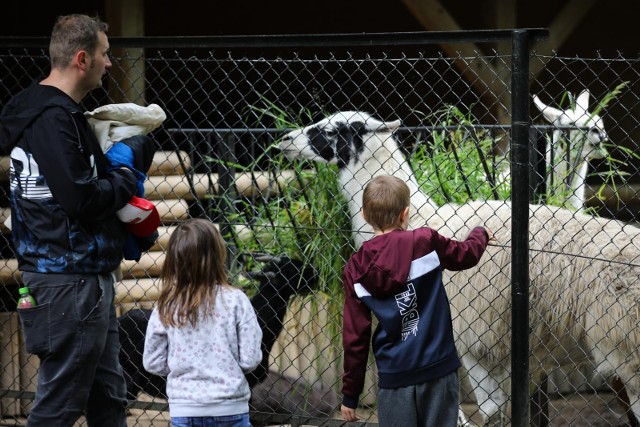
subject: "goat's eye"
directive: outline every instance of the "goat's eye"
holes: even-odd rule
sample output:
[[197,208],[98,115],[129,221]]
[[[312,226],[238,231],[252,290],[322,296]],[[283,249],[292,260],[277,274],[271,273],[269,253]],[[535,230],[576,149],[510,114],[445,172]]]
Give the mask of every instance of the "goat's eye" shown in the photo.
[[601,133],[599,129],[595,128],[591,128],[589,131],[589,132],[593,138],[600,139],[601,137]]

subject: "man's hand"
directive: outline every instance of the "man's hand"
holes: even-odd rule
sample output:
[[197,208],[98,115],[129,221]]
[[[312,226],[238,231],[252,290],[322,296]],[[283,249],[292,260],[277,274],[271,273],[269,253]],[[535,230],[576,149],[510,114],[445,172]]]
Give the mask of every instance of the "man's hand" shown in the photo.
[[121,140],[120,142],[128,146],[132,150],[133,158],[132,166],[136,169],[144,174],[147,173],[153,161],[154,154],[157,150],[157,146],[154,140],[147,135],[137,135]]
[[356,410],[352,408],[349,408],[344,405],[341,405],[341,413],[344,420],[350,422],[354,422],[359,420],[359,418],[356,414]]

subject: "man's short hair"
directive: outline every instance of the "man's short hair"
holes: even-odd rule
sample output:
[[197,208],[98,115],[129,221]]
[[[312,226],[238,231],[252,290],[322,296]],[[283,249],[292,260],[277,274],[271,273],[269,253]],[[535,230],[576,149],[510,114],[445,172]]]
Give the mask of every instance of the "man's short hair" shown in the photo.
[[400,215],[410,204],[410,190],[406,183],[400,179],[396,177],[388,175],[381,175],[375,177],[365,186],[362,203],[362,208],[368,223],[373,226],[381,230],[385,230],[391,227],[399,225],[398,220]]
[[49,49],[51,68],[63,68],[67,67],[77,52],[81,50],[86,50],[92,57],[96,52],[99,41],[99,33],[108,31],[108,25],[97,17],[91,17],[81,14],[72,14],[58,17],[52,31]]

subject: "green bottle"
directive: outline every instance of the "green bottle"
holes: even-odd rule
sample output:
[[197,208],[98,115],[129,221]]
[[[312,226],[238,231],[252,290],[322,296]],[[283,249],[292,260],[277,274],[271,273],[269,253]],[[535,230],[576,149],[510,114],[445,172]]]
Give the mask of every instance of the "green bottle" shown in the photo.
[[20,296],[18,302],[17,308],[22,309],[34,307],[36,306],[36,301],[30,293],[29,289],[27,286],[19,288],[19,292]]

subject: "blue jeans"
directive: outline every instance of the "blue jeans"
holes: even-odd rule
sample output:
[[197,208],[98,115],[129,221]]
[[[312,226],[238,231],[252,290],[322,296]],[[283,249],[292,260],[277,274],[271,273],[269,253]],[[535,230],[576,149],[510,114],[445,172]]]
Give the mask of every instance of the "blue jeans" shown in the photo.
[[207,417],[171,417],[171,426],[174,427],[250,427],[249,414],[241,414],[225,416]]
[[36,307],[18,310],[22,326],[27,351],[40,357],[40,365],[35,400],[27,421],[28,427],[71,427],[84,412],[89,427],[126,427],[126,387],[122,369],[119,362],[120,343],[114,304],[114,281],[111,275],[44,274],[24,272],[22,277],[36,300]]

